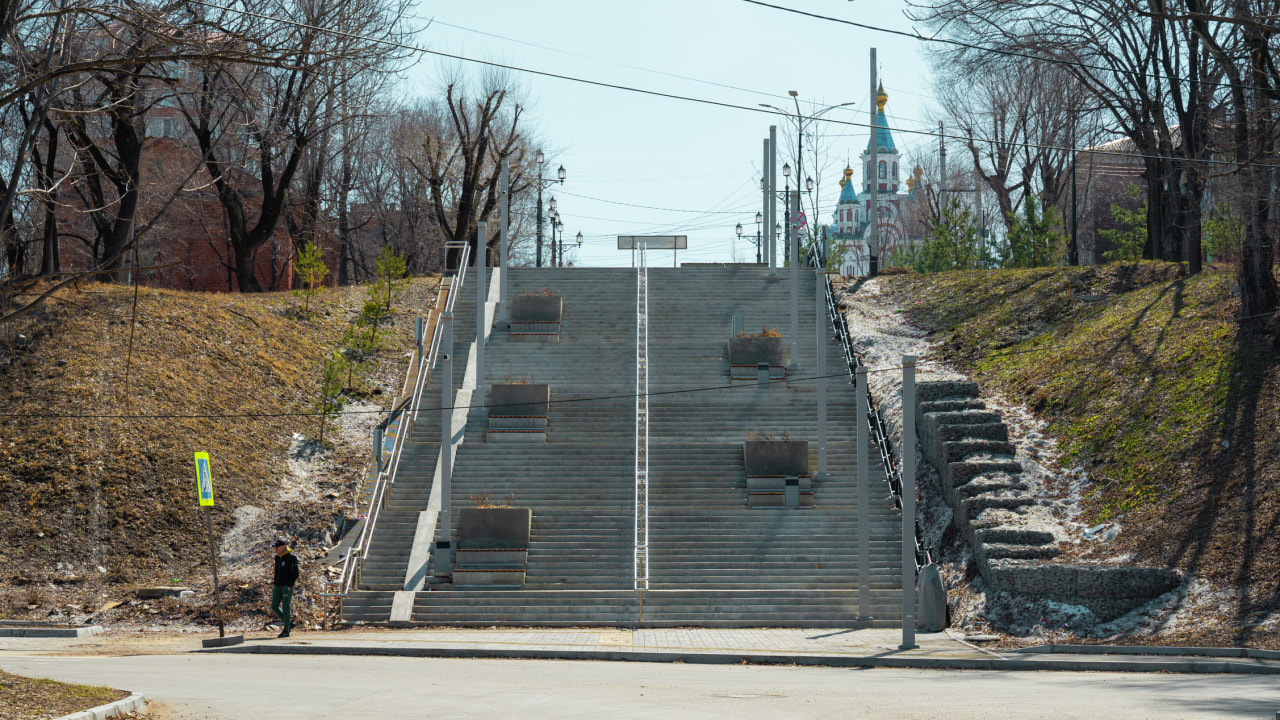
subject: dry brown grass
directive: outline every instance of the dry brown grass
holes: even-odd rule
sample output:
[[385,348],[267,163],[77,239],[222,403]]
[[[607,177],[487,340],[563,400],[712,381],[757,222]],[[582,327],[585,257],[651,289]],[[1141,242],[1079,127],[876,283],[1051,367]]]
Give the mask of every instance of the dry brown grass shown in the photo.
[[1081,553],[1129,554],[1138,562],[1179,568],[1211,582],[1223,599],[1191,613],[1194,618],[1154,639],[1158,643],[1280,646],[1280,432],[1280,356],[1277,323],[1243,328],[1234,320],[1240,302],[1230,294],[1231,272],[1216,269],[1185,279],[1176,264],[1140,263],[1078,268],[943,273],[886,278],[883,286],[916,324],[935,332],[945,356],[984,385],[1028,405],[1047,421],[1070,460],[1087,467],[1095,482],[1084,501],[1086,521],[1119,520],[1125,529],[1110,546]]
[[[210,452],[217,500],[213,518],[219,533],[231,526],[230,509],[243,505],[272,507],[285,474],[285,452],[294,433],[315,438],[319,422],[313,411],[322,360],[332,351],[364,301],[364,287],[328,289],[315,295],[310,318],[299,317],[300,300],[287,294],[235,295],[144,289],[139,292],[130,354],[133,291],[125,287],[95,285],[63,293],[21,328],[30,341],[0,348],[13,362],[0,372],[0,588],[6,589],[0,617],[46,612],[49,600],[77,598],[84,607],[97,606],[105,587],[192,580],[208,573],[203,520],[195,503],[192,453]],[[393,401],[412,339],[412,314],[432,307],[437,278],[416,279],[397,308],[398,321],[383,332],[384,348],[371,364],[386,382],[365,384],[369,399],[386,406]],[[357,485],[369,452],[363,447],[334,451],[349,466],[348,489]],[[307,508],[294,508],[294,514],[315,515]],[[347,494],[333,504],[351,503]]]
[[109,688],[70,684],[50,680],[29,678],[10,674],[0,671],[0,720],[39,720],[71,714],[128,697],[128,693]]

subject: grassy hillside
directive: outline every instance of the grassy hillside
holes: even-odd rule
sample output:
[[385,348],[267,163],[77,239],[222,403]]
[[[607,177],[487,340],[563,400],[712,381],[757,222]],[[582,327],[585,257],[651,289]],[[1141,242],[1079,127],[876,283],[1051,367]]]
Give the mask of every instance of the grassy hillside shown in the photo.
[[1242,643],[1280,636],[1273,614],[1280,610],[1280,366],[1275,319],[1259,330],[1241,330],[1233,318],[1239,311],[1230,272],[1214,271],[1184,279],[1176,265],[1142,263],[1083,268],[964,272],[884,278],[881,285],[913,323],[934,332],[944,356],[978,380],[984,388],[1025,403],[1047,420],[1069,459],[1090,468],[1094,482],[1084,503],[1087,522],[1116,520],[1125,528],[1108,551],[1130,553],[1136,561],[1181,568],[1209,581],[1221,594],[1224,612],[1190,634],[1204,642]]
[[[232,295],[140,289],[135,314],[132,289],[96,285],[67,291],[24,324],[21,338],[6,333],[8,365],[0,364],[0,587],[8,589],[0,614],[42,616],[68,606],[89,613],[121,587],[157,582],[208,585],[204,521],[195,503],[192,453],[206,450],[211,456],[216,498],[214,520],[219,536],[235,524],[234,509],[248,506],[278,510],[251,541],[265,543],[273,531],[321,545],[323,533],[350,504],[351,494],[369,461],[367,439],[356,448],[338,446],[329,453],[338,470],[326,479],[324,503],[315,502],[315,477],[310,492],[291,495],[306,500],[283,508],[285,484],[292,482],[286,452],[295,434],[315,438],[320,427],[313,413],[323,358],[332,352],[364,302],[365,288],[324,289],[312,301],[310,318],[299,313],[303,301],[288,294]],[[396,309],[398,320],[382,334],[383,344],[367,381],[354,383],[367,402],[386,406],[398,390],[412,336],[411,315],[433,306],[437,279],[415,280]]]

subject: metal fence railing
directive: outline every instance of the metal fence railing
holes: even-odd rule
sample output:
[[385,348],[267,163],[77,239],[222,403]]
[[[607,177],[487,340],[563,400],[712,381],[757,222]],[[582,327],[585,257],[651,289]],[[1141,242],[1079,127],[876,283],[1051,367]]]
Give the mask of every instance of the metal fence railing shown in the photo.
[[[902,510],[902,479],[895,457],[888,430],[876,406],[874,397],[868,392],[866,412],[872,438],[877,448],[884,469],[895,508]],[[836,333],[850,377],[850,382],[855,382],[857,369],[865,365],[862,356],[854,351],[851,337],[847,322],[837,305],[830,277],[824,274],[827,313]],[[915,531],[915,553],[917,570],[932,561],[932,550],[920,541],[920,533],[918,525]],[[820,251],[812,247],[806,257],[806,263],[811,267],[821,267],[825,265]]]
[[[344,597],[358,584],[380,513],[394,484],[403,451],[419,413],[421,401],[440,351],[441,325],[437,322],[426,348],[415,347],[405,379],[405,388],[411,387],[410,393],[395,406],[378,426],[380,432],[385,432],[396,426],[394,441],[386,463],[382,464],[383,441],[375,442],[375,457],[378,463],[377,474],[357,539],[345,557],[339,577],[327,583],[332,590],[328,595]],[[465,283],[470,254],[469,245],[461,244],[458,267],[451,278],[444,306],[437,309],[437,319],[442,312],[452,312]]]
[[636,590],[648,589],[649,574],[648,553],[649,530],[648,525],[648,406],[648,356],[647,325],[648,295],[646,253],[646,243],[636,243],[639,259],[637,278],[636,418],[634,553],[634,586]]

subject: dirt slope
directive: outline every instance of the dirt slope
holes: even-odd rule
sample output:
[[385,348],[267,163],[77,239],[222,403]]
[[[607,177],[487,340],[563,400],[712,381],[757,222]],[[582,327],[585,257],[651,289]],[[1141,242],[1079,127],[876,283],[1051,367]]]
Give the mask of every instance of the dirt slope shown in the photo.
[[1280,645],[1280,356],[1275,319],[1259,330],[1242,331],[1233,319],[1239,312],[1229,271],[1213,271],[1185,279],[1176,265],[1143,263],[1082,268],[965,272],[883,278],[881,287],[914,324],[930,331],[948,360],[972,375],[984,388],[1023,402],[1046,420],[1069,460],[1086,468],[1094,481],[1083,504],[1088,522],[1117,522],[1122,529],[1104,554],[1126,553],[1134,561],[1184,569],[1201,580],[1176,625],[1161,633],[1162,642]]
[[[222,547],[229,585],[241,591],[229,600],[255,613],[268,559],[263,545],[277,533],[297,544],[305,566],[314,562],[343,514],[352,515],[352,495],[370,461],[367,428],[398,391],[412,337],[412,314],[432,307],[438,278],[414,280],[395,309],[397,316],[365,381],[355,377],[351,409],[371,411],[329,422],[332,449],[314,452],[320,421],[312,414],[322,360],[337,344],[365,300],[365,287],[324,290],[311,300],[312,316],[301,317],[302,300],[288,294],[228,295],[141,289],[136,302],[129,288],[95,285],[67,292],[19,329],[24,337],[6,336],[0,357],[0,591],[0,617],[109,620],[182,618],[209,621],[208,560],[204,519],[197,509],[191,468],[193,451],[210,453],[217,503],[213,516]],[[196,598],[129,604],[134,586],[182,583],[201,590]],[[320,579],[317,566],[307,579],[313,598]],[[94,613],[114,600],[125,604],[112,610]],[[318,619],[304,600],[302,614]]]

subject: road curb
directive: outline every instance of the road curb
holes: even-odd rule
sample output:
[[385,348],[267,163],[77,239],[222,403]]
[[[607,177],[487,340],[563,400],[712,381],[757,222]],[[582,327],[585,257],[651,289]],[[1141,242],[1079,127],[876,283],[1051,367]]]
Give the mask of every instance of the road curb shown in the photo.
[[146,708],[145,697],[139,693],[133,693],[128,697],[117,701],[63,716],[54,720],[105,720],[132,711],[143,712]]
[[1021,653],[1123,655],[1210,657],[1280,660],[1280,651],[1250,648],[1176,646],[1128,646],[1094,645],[1047,644],[1006,651]]
[[102,634],[104,630],[101,625],[78,627],[0,627],[0,637],[49,638],[73,638],[84,637]]
[[1227,660],[1180,659],[1139,662],[1128,660],[1029,659],[916,657],[884,655],[858,656],[832,655],[791,655],[776,653],[708,653],[665,651],[450,648],[429,647],[377,646],[268,645],[244,645],[235,647],[198,650],[192,652],[286,655],[316,655],[483,659],[548,659],[703,664],[741,664],[813,666],[1006,671],[1051,671],[1162,672],[1189,674],[1280,674],[1280,665],[1263,665]]

